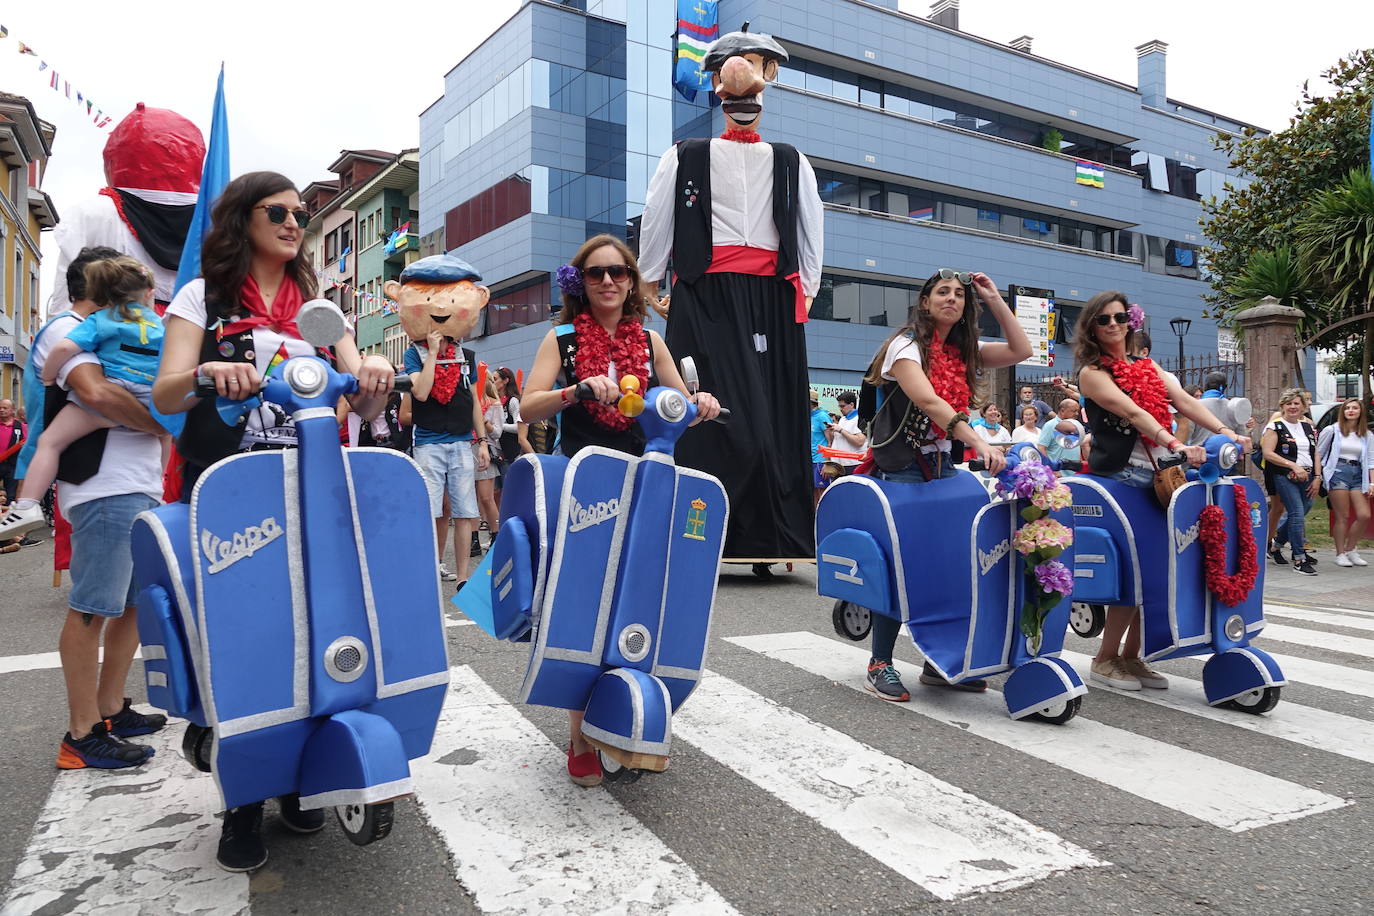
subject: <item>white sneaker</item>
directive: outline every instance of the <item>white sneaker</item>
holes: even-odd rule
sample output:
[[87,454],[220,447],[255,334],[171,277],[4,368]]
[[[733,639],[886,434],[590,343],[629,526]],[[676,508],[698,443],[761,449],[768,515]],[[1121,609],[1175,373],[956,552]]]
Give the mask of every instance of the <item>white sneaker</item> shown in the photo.
[[446,565],[440,563],[439,570],[441,580],[450,582],[458,579],[457,575],[450,571]]
[[41,504],[35,503],[26,509],[22,509],[12,506],[0,521],[0,539],[6,539],[24,534],[32,530],[42,527],[46,524],[43,514]]
[[1121,658],[1113,658],[1102,661],[1096,661],[1092,663],[1089,677],[1091,681],[1115,688],[1127,690],[1141,690],[1142,682],[1126,669]]
[[1355,565],[1347,553],[1336,554],[1335,561],[1334,560],[1336,566],[1349,568]]
[[1354,566],[1363,567],[1370,565],[1360,555],[1356,549],[1352,549],[1346,552],[1345,556]]
[[1155,689],[1168,689],[1168,679],[1148,666],[1138,657],[1133,658],[1122,658],[1121,663],[1124,670],[1137,679],[1143,687]]

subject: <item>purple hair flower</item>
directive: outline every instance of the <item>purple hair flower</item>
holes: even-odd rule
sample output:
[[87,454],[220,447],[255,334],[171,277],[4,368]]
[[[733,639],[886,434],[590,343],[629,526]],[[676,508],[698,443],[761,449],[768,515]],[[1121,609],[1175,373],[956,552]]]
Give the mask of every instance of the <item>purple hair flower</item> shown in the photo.
[[1036,566],[1034,570],[1036,579],[1040,586],[1046,593],[1055,592],[1062,594],[1069,594],[1073,587],[1073,574],[1065,565],[1057,560],[1050,560]]
[[1145,320],[1145,313],[1142,307],[1138,304],[1133,303],[1128,307],[1127,312],[1129,320],[1128,327],[1134,331],[1138,331],[1143,328]]
[[573,297],[579,297],[584,295],[584,287],[581,269],[566,263],[556,270],[556,282],[564,294]]

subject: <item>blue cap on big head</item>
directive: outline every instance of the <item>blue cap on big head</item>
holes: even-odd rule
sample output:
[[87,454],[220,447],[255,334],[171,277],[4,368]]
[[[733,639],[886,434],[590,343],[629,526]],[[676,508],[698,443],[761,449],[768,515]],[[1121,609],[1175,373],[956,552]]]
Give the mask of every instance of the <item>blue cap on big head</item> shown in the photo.
[[400,276],[400,283],[413,282],[443,284],[449,284],[469,280],[477,283],[481,283],[481,276],[472,266],[462,259],[450,254],[442,254],[422,258],[405,267]]

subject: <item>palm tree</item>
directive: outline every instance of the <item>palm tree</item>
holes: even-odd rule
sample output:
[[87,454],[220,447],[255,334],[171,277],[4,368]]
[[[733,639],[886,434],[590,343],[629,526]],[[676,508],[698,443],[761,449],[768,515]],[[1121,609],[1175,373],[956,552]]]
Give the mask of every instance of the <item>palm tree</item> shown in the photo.
[[1313,281],[1320,284],[1329,304],[1324,325],[1309,332],[1314,344],[1329,346],[1350,340],[1352,327],[1364,326],[1361,368],[1362,392],[1367,402],[1371,394],[1370,364],[1374,356],[1374,246],[1374,182],[1369,168],[1354,169],[1336,186],[1315,196],[1295,227],[1298,260]]

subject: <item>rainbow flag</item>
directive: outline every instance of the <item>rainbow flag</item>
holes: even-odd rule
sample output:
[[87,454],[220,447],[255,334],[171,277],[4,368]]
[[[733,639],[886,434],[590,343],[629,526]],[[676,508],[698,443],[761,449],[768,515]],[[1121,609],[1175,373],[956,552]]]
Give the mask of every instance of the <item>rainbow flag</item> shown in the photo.
[[283,342],[268,364],[264,375],[270,376],[278,365],[286,361],[290,356]]

